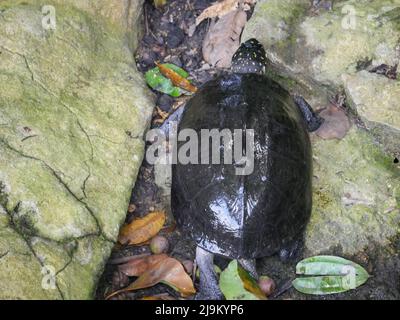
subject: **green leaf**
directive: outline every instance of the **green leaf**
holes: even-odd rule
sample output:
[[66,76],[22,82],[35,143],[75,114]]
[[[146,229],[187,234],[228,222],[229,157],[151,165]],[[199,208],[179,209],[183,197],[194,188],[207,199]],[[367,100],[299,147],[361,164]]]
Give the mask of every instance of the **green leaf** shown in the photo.
[[[178,97],[187,92],[179,87],[173,85],[172,81],[161,74],[158,67],[156,67],[146,72],[145,77],[147,84],[153,89],[160,92],[165,93],[174,97]],[[173,64],[163,64],[168,68],[169,68],[177,73],[186,79],[189,75],[185,70]]]
[[317,256],[305,259],[299,262],[296,267],[296,273],[300,275],[316,276],[314,277],[308,277],[298,278],[293,281],[293,286],[299,291],[303,293],[317,295],[339,293],[354,289],[365,283],[368,279],[369,275],[365,269],[359,265],[353,262],[340,257],[332,256]]
[[222,292],[227,300],[261,300],[266,299],[261,290],[258,286],[257,282],[249,275],[249,273],[239,266],[237,260],[233,260],[224,271],[223,270],[220,276],[219,285]]

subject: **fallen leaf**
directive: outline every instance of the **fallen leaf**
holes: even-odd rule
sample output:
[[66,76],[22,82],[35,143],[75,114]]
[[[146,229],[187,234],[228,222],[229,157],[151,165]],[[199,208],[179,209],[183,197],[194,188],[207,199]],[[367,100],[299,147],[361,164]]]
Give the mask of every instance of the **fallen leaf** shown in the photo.
[[143,274],[146,270],[150,269],[155,265],[161,261],[166,259],[169,257],[165,254],[159,254],[155,255],[151,255],[145,256],[140,255],[137,259],[133,259],[128,262],[124,264],[119,266],[119,271],[128,276],[139,276]]
[[227,300],[265,300],[266,298],[265,294],[261,290],[258,285],[255,279],[252,278],[251,275],[238,264],[237,260],[232,260],[226,269],[221,273],[219,283],[220,288],[222,292]]
[[296,274],[311,276],[313,277],[306,277],[296,278],[292,283],[296,290],[306,294],[321,295],[339,293],[354,289],[360,286],[366,282],[370,276],[364,268],[353,262],[340,257],[332,256],[317,256],[301,260],[296,266]]
[[126,244],[135,245],[143,243],[147,241],[156,235],[160,231],[164,224],[166,219],[165,213],[160,211],[161,212],[152,212],[141,218],[134,219],[131,223],[123,226],[120,232],[118,240],[121,244]]
[[153,265],[138,277],[139,278],[126,288],[117,291],[109,295],[107,299],[120,293],[130,291],[151,287],[159,283],[163,283],[171,287],[175,290],[181,293],[184,297],[192,295],[196,293],[192,280],[185,271],[183,265],[176,259],[168,257],[169,258],[164,259]]
[[145,253],[141,254],[132,256],[124,256],[122,257],[109,260],[108,263],[111,264],[115,265],[118,264],[123,264],[136,259],[146,257],[152,255],[149,253]]
[[261,300],[267,299],[266,298],[266,296],[259,286],[258,282],[243,268],[239,265],[238,266],[238,272],[243,284],[244,288],[244,289],[253,294]]
[[350,121],[345,113],[342,109],[338,107],[333,104],[332,103],[329,107],[322,111],[319,115],[325,120],[320,127],[315,133],[320,137],[327,140],[332,139],[342,139],[347,133],[351,127]]
[[229,68],[231,64],[232,56],[239,47],[240,43],[240,36],[243,28],[247,20],[247,15],[242,9],[238,9],[222,17],[216,22],[212,22],[204,40],[202,50],[204,60],[211,65],[221,68]]
[[[153,89],[160,92],[165,93],[173,97],[178,97],[187,92],[179,87],[174,85],[172,81],[161,73],[160,69],[156,66],[155,68],[148,70],[145,74],[145,78],[148,85]],[[182,78],[186,78],[190,75],[186,71],[179,67],[173,64],[163,64],[166,68],[170,69],[176,73]]]
[[187,79],[171,68],[171,64],[161,64],[156,62],[156,64],[160,71],[162,75],[166,77],[171,80],[174,85],[179,87],[185,90],[193,93],[197,91],[197,88],[190,83]]
[[190,37],[194,34],[196,28],[200,23],[206,19],[211,18],[220,18],[229,13],[239,8],[243,9],[245,11],[249,11],[253,5],[258,1],[256,0],[222,0],[224,1],[217,2],[212,5],[204,10],[196,19],[195,23],[189,27],[189,31],[188,33]]
[[210,18],[221,17],[237,9],[239,5],[239,0],[222,0],[224,1],[217,2],[212,5],[204,10],[196,19],[196,26],[200,24],[203,20]]

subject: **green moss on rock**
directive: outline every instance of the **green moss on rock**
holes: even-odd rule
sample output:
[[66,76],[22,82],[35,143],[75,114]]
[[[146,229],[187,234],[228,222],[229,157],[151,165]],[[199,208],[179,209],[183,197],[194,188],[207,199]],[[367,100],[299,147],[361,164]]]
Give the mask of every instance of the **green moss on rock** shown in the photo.
[[[124,219],[131,189],[143,156],[144,143],[141,138],[151,116],[153,100],[136,68],[131,49],[135,44],[130,41],[137,36],[134,25],[140,12],[141,1],[127,7],[125,2],[95,1],[0,1],[0,186],[1,230],[2,234],[0,253],[9,252],[0,261],[0,298],[91,298],[99,275],[117,237],[119,228]],[[56,10],[56,30],[47,30],[42,27],[42,5],[53,5]],[[48,291],[42,288],[42,266],[48,264],[56,269],[56,288]],[[9,267],[15,270],[15,276],[10,274]]]
[[335,140],[329,141],[314,139],[314,202],[312,218],[307,229],[306,246],[310,254],[316,254],[327,251],[333,247],[342,247],[344,254],[354,254],[368,246],[371,240],[384,246],[388,245],[391,238],[399,234],[400,230],[400,204],[397,196],[400,178],[400,172],[393,162],[392,158],[385,156],[375,144],[369,133],[353,128],[343,140],[339,141]]

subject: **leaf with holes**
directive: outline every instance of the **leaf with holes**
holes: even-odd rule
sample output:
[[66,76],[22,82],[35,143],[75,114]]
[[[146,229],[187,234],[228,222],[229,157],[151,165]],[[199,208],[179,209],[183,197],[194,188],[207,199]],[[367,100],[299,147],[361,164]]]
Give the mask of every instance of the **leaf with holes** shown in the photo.
[[369,275],[363,267],[353,262],[340,257],[332,256],[317,256],[305,259],[299,262],[296,267],[296,274],[310,276],[312,277],[306,277],[296,278],[293,282],[293,286],[299,291],[306,294],[321,295],[339,293],[345,292],[363,285],[368,280]]

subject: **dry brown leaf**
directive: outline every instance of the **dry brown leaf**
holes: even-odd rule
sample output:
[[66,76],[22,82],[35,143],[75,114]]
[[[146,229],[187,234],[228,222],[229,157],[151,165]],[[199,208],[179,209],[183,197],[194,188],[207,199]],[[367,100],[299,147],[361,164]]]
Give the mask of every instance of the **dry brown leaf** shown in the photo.
[[166,216],[164,212],[158,211],[160,212],[153,212],[148,214],[142,218],[138,218],[133,220],[130,224],[124,225],[121,230],[118,240],[121,244],[128,244],[135,245],[143,243],[147,241],[156,235],[160,231],[164,224],[166,219]]
[[[196,18],[196,22],[195,26],[197,26],[205,19],[218,17],[219,18],[239,8],[240,0],[222,0],[224,1],[217,2],[207,8]],[[250,5],[254,5],[257,0],[246,0],[242,1],[244,10],[250,10]]]
[[212,5],[204,10],[196,19],[196,26],[200,24],[203,20],[210,18],[219,17],[221,17],[237,9],[239,5],[239,0],[222,0],[224,1],[217,2]]
[[120,293],[151,287],[159,283],[163,283],[168,285],[180,292],[183,297],[193,295],[196,293],[192,280],[187,273],[186,273],[182,264],[176,259],[169,257],[160,261],[144,272],[139,278],[126,288],[117,291],[109,295],[107,298],[108,299]]
[[[252,5],[254,5],[258,0],[223,0],[215,3],[207,8],[196,18],[196,22],[191,26],[189,28],[189,36],[192,36],[196,29],[199,24],[206,19],[211,18],[220,18],[229,13],[239,8],[241,8],[246,11],[250,10]],[[243,2],[241,6],[241,1]]]
[[159,254],[155,255],[151,255],[147,256],[140,255],[137,259],[133,259],[130,261],[124,264],[119,266],[119,271],[128,276],[139,276],[143,274],[146,270],[150,269],[155,265],[161,261],[166,259],[169,257],[165,254]]
[[331,104],[329,107],[322,111],[319,115],[325,120],[318,130],[316,132],[317,135],[323,139],[327,140],[332,139],[342,139],[347,133],[351,127],[351,124],[347,116],[343,110],[335,105]]
[[207,33],[203,43],[203,57],[206,62],[213,66],[220,68],[229,68],[231,64],[232,56],[239,47],[240,43],[240,35],[247,20],[247,15],[243,10],[239,9],[227,14],[214,23],[213,21]]

